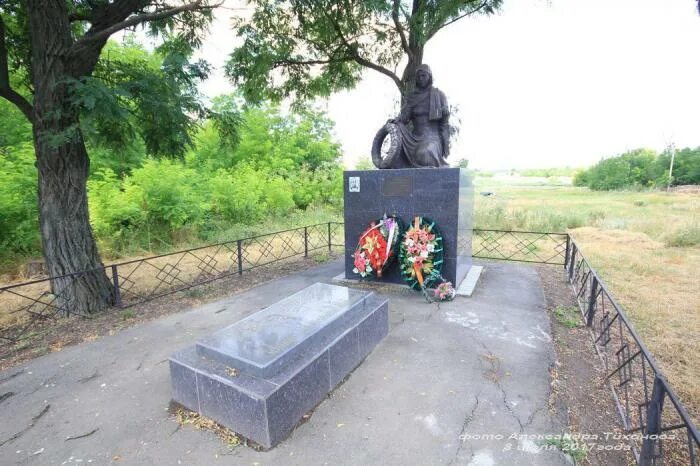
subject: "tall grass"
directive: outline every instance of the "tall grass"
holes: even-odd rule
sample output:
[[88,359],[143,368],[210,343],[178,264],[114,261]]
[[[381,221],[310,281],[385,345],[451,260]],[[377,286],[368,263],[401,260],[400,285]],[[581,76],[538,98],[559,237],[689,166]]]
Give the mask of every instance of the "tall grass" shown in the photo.
[[[484,228],[558,232],[588,226],[609,230],[623,230],[643,233],[654,239],[672,247],[687,247],[700,245],[700,195],[683,193],[617,191],[613,192],[596,192],[583,188],[562,187],[502,186],[479,186],[475,199],[475,227]],[[477,194],[486,191],[495,193],[487,197]]]
[[270,215],[255,223],[235,223],[223,221],[211,221],[204,225],[194,226],[186,225],[176,231],[171,232],[171,239],[167,241],[160,239],[148,243],[144,237],[148,232],[139,231],[132,242],[127,237],[117,241],[113,238],[99,240],[100,250],[104,259],[113,260],[128,257],[147,255],[153,253],[165,253],[188,248],[229,241],[302,226],[335,221],[342,221],[342,213],[337,209],[327,206],[311,206],[304,210],[295,210],[288,214],[282,215]]

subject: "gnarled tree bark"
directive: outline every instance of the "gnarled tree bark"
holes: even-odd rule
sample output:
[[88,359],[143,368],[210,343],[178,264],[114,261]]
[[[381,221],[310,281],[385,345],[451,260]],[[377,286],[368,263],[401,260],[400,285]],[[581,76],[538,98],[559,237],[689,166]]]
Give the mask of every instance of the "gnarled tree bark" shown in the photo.
[[[71,65],[69,51],[73,43],[65,0],[40,1],[27,0],[27,12],[29,17],[32,48],[32,78],[34,89],[33,114],[33,134],[38,172],[39,219],[43,251],[49,275],[56,278],[51,281],[52,292],[56,297],[56,305],[65,313],[90,313],[106,308],[113,303],[114,296],[113,287],[104,270],[90,226],[89,220],[86,184],[89,170],[89,159],[79,125],[78,109],[72,108],[68,94],[69,69]],[[83,271],[90,272],[65,276]]]
[[[0,96],[17,106],[32,124],[38,172],[39,219],[43,252],[56,301],[55,305],[64,313],[91,313],[110,306],[114,299],[114,290],[101,261],[89,222],[87,191],[89,160],[79,122],[79,109],[73,104],[70,94],[70,82],[92,74],[104,46],[111,35],[118,31],[151,21],[156,21],[191,12],[205,13],[221,4],[210,4],[205,0],[171,4],[149,0],[118,0],[91,2],[71,2],[63,0],[17,0],[11,9],[0,8],[0,13],[10,15],[23,10],[28,20],[29,49],[20,51],[26,54],[32,49],[26,68],[31,74],[33,98],[29,100],[11,87],[8,68],[9,46],[6,37],[6,25],[0,15]],[[76,21],[83,21],[85,28],[75,28],[70,24]]]

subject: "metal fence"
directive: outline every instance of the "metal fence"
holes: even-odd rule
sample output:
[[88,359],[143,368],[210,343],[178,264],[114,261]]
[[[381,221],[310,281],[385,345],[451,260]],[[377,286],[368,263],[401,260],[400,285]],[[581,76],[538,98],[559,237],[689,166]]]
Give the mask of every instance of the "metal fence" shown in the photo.
[[[640,464],[698,464],[699,438],[698,432],[690,417],[649,352],[633,329],[628,319],[575,241],[567,233],[559,233],[473,229],[472,252],[474,258],[562,265],[575,292],[584,321],[592,329],[596,349],[605,367],[606,381],[610,384],[618,411],[636,459]],[[140,259],[109,265],[104,269],[114,286],[117,307],[124,308],[227,277],[234,277],[252,269],[301,256],[308,257],[310,253],[344,246],[342,222],[328,222]],[[13,348],[32,328],[72,313],[62,303],[61,297],[51,294],[51,281],[58,277],[0,287],[0,353]],[[94,270],[63,276],[78,281]]]
[[568,234],[564,233],[474,229],[472,237],[472,256],[476,258],[523,262],[563,265],[566,259],[566,253],[568,242]]
[[[334,247],[343,245],[343,223],[327,222],[200,247],[151,257],[107,265],[104,270],[114,286],[115,307],[126,308],[170,294],[225,278],[240,275],[252,269],[297,257],[308,257],[310,253],[317,251],[331,251]],[[63,283],[80,280],[101,270],[98,269],[0,287],[0,354],[17,344],[32,331],[43,324],[75,313],[66,299],[52,291],[52,281],[62,279]]]
[[697,428],[650,353],[634,330],[627,317],[587,258],[583,254],[573,238],[568,238],[565,268],[568,281],[574,289],[583,319],[592,332],[596,350],[604,364],[606,374],[605,379],[610,386],[626,434],[637,462],[644,465],[661,464],[686,464],[697,465],[700,440]]

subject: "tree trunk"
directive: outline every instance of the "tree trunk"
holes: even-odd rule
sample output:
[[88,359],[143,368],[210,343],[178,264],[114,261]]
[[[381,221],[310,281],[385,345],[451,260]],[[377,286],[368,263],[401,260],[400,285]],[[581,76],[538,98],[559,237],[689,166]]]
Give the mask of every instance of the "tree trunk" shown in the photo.
[[405,99],[415,90],[415,77],[418,66],[422,64],[424,47],[417,44],[415,40],[412,38],[410,47],[411,53],[409,56],[408,62],[402,73],[401,80],[402,87],[401,88],[401,105],[403,109],[405,103]]
[[32,48],[32,79],[34,86],[34,109],[33,134],[38,172],[39,219],[43,252],[49,276],[74,275],[51,280],[52,292],[56,297],[56,304],[63,313],[92,313],[113,304],[113,288],[103,268],[89,222],[86,185],[89,169],[89,160],[79,125],[79,111],[70,103],[68,85],[70,76],[67,54],[72,41],[65,0],[36,1],[27,0]]

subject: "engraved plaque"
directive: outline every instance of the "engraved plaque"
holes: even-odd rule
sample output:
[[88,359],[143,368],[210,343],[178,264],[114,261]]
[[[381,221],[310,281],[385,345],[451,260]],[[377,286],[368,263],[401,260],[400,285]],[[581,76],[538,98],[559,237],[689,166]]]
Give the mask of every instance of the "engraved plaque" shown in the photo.
[[387,176],[383,179],[382,186],[382,194],[385,196],[405,197],[411,194],[413,190],[413,179],[409,176]]
[[334,285],[317,283],[199,341],[196,346],[199,353],[256,376],[264,377],[271,376],[287,362],[303,351],[313,340],[316,335],[326,335],[330,332],[343,332],[344,315],[361,305],[372,293]]
[[360,192],[360,177],[348,177],[348,180],[349,192]]

